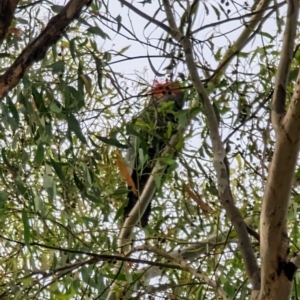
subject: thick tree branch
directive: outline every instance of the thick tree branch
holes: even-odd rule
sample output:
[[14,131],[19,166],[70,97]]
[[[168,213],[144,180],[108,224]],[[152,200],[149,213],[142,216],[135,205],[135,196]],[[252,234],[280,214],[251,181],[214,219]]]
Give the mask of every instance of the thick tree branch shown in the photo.
[[214,165],[217,175],[219,195],[222,204],[237,233],[239,241],[239,247],[243,257],[246,268],[246,271],[250,279],[254,289],[260,289],[260,284],[259,271],[256,260],[247,231],[246,225],[239,211],[235,205],[231,192],[229,184],[228,170],[225,164],[226,162],[226,154],[219,132],[218,124],[215,113],[207,94],[198,74],[193,54],[192,44],[189,38],[182,35],[179,31],[176,24],[169,1],[167,0],[162,0],[171,30],[172,37],[178,41],[182,46],[184,50],[186,61],[190,76],[194,86],[197,91],[206,113],[208,126],[212,144],[214,156]]
[[4,74],[0,76],[0,100],[14,87],[16,86],[23,77],[27,70],[35,63],[43,59],[49,47],[57,42],[61,37],[65,29],[72,21],[78,17],[82,9],[90,0],[70,0],[66,6],[62,10],[62,11],[51,19],[45,29],[41,32],[39,36],[35,39],[25,48],[12,65]]
[[[288,205],[291,192],[295,169],[298,157],[300,144],[300,109],[299,105],[300,99],[300,72],[299,72],[291,104],[286,115],[277,130],[277,138],[273,158],[269,170],[268,180],[263,199],[260,229],[261,235],[262,282],[262,288],[260,299],[287,299],[291,289],[290,282],[286,278],[282,270],[287,261],[287,255],[288,243],[286,233],[286,228]],[[279,298],[283,293],[277,293],[278,290],[287,292],[285,298]],[[267,298],[268,294],[271,298]],[[278,280],[275,279],[280,276]]]
[[[287,262],[287,253],[288,245],[286,229],[288,205],[290,198],[295,169],[298,157],[300,144],[300,70],[295,85],[292,100],[286,114],[281,121],[275,120],[276,132],[276,143],[272,160],[269,170],[268,179],[263,199],[260,227],[261,236],[262,284],[262,288],[259,299],[288,299],[291,291],[291,283],[283,271]],[[299,0],[290,0],[288,3],[288,19],[286,25],[289,29],[285,31],[285,35],[280,64],[284,70],[277,69],[283,78],[276,78],[277,87],[277,93],[274,95],[275,107],[280,110],[274,112],[276,118],[278,118],[278,114],[282,112],[282,106],[285,101],[285,88],[288,74],[289,64],[289,58],[283,57],[287,54],[289,56],[294,46],[293,33],[297,24],[299,9]]]
[[297,4],[295,8],[293,1],[288,1],[287,17],[286,26],[285,26],[283,43],[280,56],[280,59],[276,75],[274,91],[272,103],[272,123],[275,130],[278,126],[280,121],[283,118],[285,110],[286,94],[286,90],[289,77],[291,63],[293,58],[294,42],[296,35],[298,14]]
[[0,3],[0,45],[1,45],[5,37],[9,27],[13,19],[17,4],[19,0],[1,0]]

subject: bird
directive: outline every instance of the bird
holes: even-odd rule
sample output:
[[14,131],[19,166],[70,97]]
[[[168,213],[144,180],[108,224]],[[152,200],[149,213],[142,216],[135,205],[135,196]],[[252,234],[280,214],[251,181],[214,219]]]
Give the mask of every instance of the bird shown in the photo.
[[[141,195],[155,165],[156,160],[159,158],[168,141],[168,138],[176,132],[178,127],[178,120],[175,114],[182,109],[184,105],[184,93],[180,82],[176,81],[172,81],[160,82],[155,80],[149,92],[150,98],[143,112],[134,119],[131,125],[135,133],[130,136],[130,144],[126,157],[128,165],[128,170],[135,185],[137,192],[132,189],[132,187],[128,187],[127,204],[124,208],[124,219],[129,216],[130,212],[138,201],[140,195]],[[151,211],[151,199],[147,207],[140,220],[139,224],[143,227],[147,227]]]

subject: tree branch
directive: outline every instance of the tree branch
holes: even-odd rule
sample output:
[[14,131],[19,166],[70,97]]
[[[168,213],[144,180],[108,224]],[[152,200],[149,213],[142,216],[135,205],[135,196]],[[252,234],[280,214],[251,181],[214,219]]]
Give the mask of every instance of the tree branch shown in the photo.
[[285,26],[283,43],[280,56],[280,59],[276,75],[275,82],[273,98],[272,103],[272,123],[275,130],[278,126],[280,121],[283,117],[285,112],[286,92],[287,85],[289,77],[291,63],[293,58],[294,42],[296,36],[297,26],[298,13],[297,9],[294,5],[293,1],[288,1],[287,18],[286,26]]
[[37,38],[32,41],[22,52],[11,66],[4,74],[0,76],[0,101],[14,87],[16,86],[23,77],[27,70],[35,63],[43,59],[49,47],[57,42],[61,37],[65,29],[72,21],[78,17],[82,9],[90,0],[70,0],[66,6],[62,10],[62,11],[51,19],[46,27]]
[[[167,166],[166,165],[162,166],[158,160],[155,165],[140,196],[136,204],[125,221],[119,235],[118,246],[120,251],[123,253],[125,252],[127,246],[131,244],[131,237],[134,226],[136,225],[141,216],[145,211],[150,201],[151,201],[156,190],[156,184],[154,180],[154,176],[162,176]],[[168,144],[164,149],[161,156],[168,156],[174,152],[175,147],[178,143],[181,137],[184,133],[188,125],[191,121],[194,115],[189,118],[189,119],[185,126],[179,128],[177,133],[172,136]],[[114,290],[121,284],[112,284],[109,295],[107,296],[107,300],[113,300],[117,299],[117,294]],[[118,263],[114,269],[114,273],[117,274],[122,266]]]
[[210,279],[210,278],[200,271],[193,268],[187,265],[186,261],[181,259],[182,258],[175,257],[164,251],[155,247],[147,245],[144,245],[136,247],[130,252],[142,251],[146,251],[151,252],[170,261],[172,261],[176,264],[178,264],[178,268],[191,274],[197,278],[202,282],[204,282],[219,293],[219,295],[223,297],[223,299],[230,299],[225,291],[214,281]]
[[[233,243],[237,244],[238,242],[235,237],[234,239],[229,236],[229,231],[218,233],[207,238],[195,243],[183,242],[178,241],[176,244],[182,246],[188,244],[190,246],[182,247],[178,250],[175,250],[169,253],[173,257],[177,258],[182,259],[188,263],[197,260],[203,254],[207,255],[212,249],[217,250],[221,245],[222,247],[229,242],[229,244]],[[149,281],[159,276],[162,276],[163,272],[164,272],[162,268],[155,266],[147,266],[136,271],[137,276],[141,277],[141,282],[135,282],[134,285],[136,289],[137,289],[143,286],[143,282]],[[252,217],[245,219],[245,223],[252,223],[253,219]]]
[[125,0],[119,0],[121,4],[127,7],[138,15],[152,23],[156,25],[165,31],[169,33],[170,33],[170,29],[168,26],[152,17],[146,14],[140,10],[138,9],[133,5]]
[[[224,55],[222,60],[217,68],[218,69],[222,69],[223,71],[227,68],[231,61],[238,52],[244,47],[245,47],[250,40],[249,38],[257,26],[261,21],[263,16],[271,1],[272,0],[260,0],[255,9],[257,13],[253,14],[251,18],[247,24],[245,24],[245,28],[239,36],[233,45],[229,48],[228,49]],[[221,73],[215,75],[214,81],[219,81],[221,77]]]
[[187,65],[191,79],[205,110],[211,139],[214,156],[214,165],[217,175],[219,195],[222,204],[237,233],[239,244],[239,248],[243,257],[247,273],[255,290],[260,288],[259,270],[248,234],[246,225],[239,211],[235,205],[231,192],[229,184],[229,171],[226,166],[226,154],[219,132],[218,124],[215,113],[207,94],[198,74],[193,55],[193,48],[190,40],[179,32],[174,18],[170,4],[168,0],[162,0],[171,30],[172,37],[178,41],[182,46],[184,50]]

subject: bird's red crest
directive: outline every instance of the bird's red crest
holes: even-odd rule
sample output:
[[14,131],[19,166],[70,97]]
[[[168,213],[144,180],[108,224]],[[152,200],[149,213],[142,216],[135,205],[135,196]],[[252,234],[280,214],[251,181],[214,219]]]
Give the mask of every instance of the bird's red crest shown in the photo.
[[162,98],[165,94],[170,92],[174,95],[175,94],[176,95],[180,93],[182,93],[182,91],[180,88],[180,84],[178,81],[170,82],[172,81],[160,82],[158,80],[154,80],[152,88],[151,87],[150,92],[154,97],[158,98]]

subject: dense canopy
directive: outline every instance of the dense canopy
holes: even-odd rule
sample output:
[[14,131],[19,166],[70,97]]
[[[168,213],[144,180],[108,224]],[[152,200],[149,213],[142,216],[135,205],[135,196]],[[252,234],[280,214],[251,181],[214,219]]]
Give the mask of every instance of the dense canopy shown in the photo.
[[300,291],[299,278],[296,271],[299,266],[299,174],[298,158],[300,139],[299,62],[299,1],[207,1],[187,0],[135,1],[82,0],[54,1],[2,0],[0,4],[0,267],[0,299],[222,299],[298,299]]

